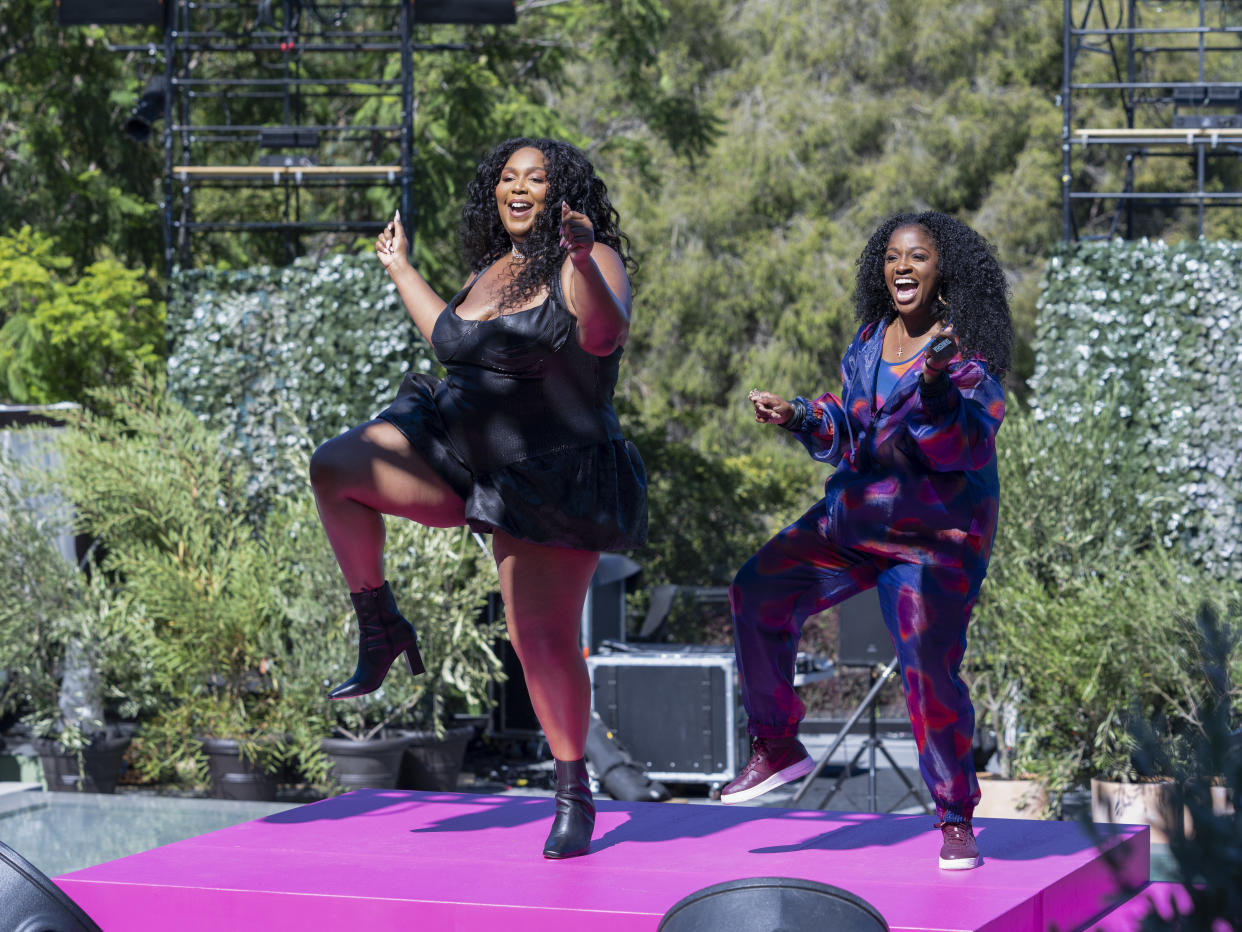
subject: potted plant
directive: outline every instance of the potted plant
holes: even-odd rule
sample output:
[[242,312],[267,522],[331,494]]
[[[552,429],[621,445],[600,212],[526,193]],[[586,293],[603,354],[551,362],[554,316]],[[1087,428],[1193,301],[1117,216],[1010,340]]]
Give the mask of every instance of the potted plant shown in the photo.
[[[97,407],[72,416],[63,440],[64,484],[81,528],[103,542],[103,568],[118,581],[134,615],[149,634],[145,659],[154,699],[135,741],[136,766],[147,780],[198,785],[209,780],[214,795],[237,798],[272,796],[274,772],[293,758],[315,765],[317,726],[291,698],[285,664],[290,636],[281,567],[273,562],[264,538],[264,518],[247,494],[248,471],[240,457],[226,453],[215,433],[165,394],[160,385],[145,384],[94,399]],[[232,771],[208,760],[214,750],[236,765]]]
[[1066,792],[1105,778],[1137,783],[1129,727],[1134,715],[1175,718],[1179,698],[1187,695],[1186,671],[1194,664],[1188,634],[1197,602],[1217,585],[1161,532],[1171,521],[1172,503],[1161,494],[1162,481],[1134,451],[1135,437],[1124,407],[1111,398],[1087,398],[1074,409],[1036,414],[1014,403],[999,438],[998,459],[1003,495],[1021,505],[1006,509],[998,532],[989,575],[973,617],[965,670],[982,726],[997,733],[1001,768],[1009,776],[1033,774],[1049,788],[1051,809],[1057,811]]
[[358,631],[345,586],[307,492],[285,499],[280,516],[268,521],[268,553],[293,569],[288,579],[296,583],[284,596],[291,619],[290,674],[306,718],[324,724],[321,748],[330,760],[333,781],[346,788],[398,785],[421,789],[453,789],[473,726],[456,724],[457,714],[486,712],[490,707],[489,687],[503,675],[494,647],[504,627],[483,617],[488,593],[496,588],[495,568],[480,539],[464,528],[429,528],[407,520],[389,519],[385,556],[386,574],[405,614],[415,624],[426,672],[414,678],[397,662],[379,690],[361,698],[331,701],[327,689],[351,676],[357,656]]
[[[103,573],[91,562],[81,571],[75,562],[64,500],[57,494],[52,475],[0,458],[0,557],[6,569],[0,576],[0,669],[5,673],[0,688],[0,713],[14,712],[32,735],[49,790],[114,791],[130,737],[124,729],[105,721],[105,703],[122,704],[130,701],[141,679],[139,659],[145,634]],[[27,439],[34,441],[39,433],[47,443],[46,431],[32,432]]]

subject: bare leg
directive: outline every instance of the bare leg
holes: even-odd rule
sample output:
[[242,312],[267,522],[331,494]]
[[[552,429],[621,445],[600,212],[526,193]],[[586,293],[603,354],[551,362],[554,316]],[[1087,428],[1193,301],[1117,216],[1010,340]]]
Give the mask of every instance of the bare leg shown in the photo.
[[385,532],[382,514],[404,517],[428,526],[445,527],[464,525],[464,502],[441,477],[432,470],[397,429],[387,422],[375,420],[355,428],[321,445],[311,458],[310,477],[322,523],[351,593],[379,587],[384,582],[383,555]]
[[501,531],[492,536],[510,639],[521,663],[532,705],[545,734],[553,757],[561,761],[576,761],[583,758],[590,711],[590,680],[579,644],[579,626],[586,593],[599,558],[599,553],[545,546],[513,538]]

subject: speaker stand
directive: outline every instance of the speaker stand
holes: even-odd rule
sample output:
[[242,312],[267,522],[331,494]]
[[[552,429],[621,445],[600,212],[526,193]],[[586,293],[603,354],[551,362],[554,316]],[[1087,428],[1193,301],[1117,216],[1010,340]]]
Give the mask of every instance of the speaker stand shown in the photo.
[[927,803],[919,797],[918,791],[893,758],[878,735],[876,705],[880,691],[897,666],[899,659],[895,656],[879,674],[874,666],[871,671],[872,685],[867,695],[853,711],[835,739],[800,785],[793,798],[795,803],[800,801],[863,714],[869,713],[868,734],[851,761],[845,767],[828,793],[820,802],[818,808],[824,809],[846,780],[853,775],[854,769],[865,752],[868,756],[868,812],[878,812],[877,773],[877,752],[883,755],[908,791],[898,799],[893,808],[911,796],[922,806],[925,812],[931,811]]

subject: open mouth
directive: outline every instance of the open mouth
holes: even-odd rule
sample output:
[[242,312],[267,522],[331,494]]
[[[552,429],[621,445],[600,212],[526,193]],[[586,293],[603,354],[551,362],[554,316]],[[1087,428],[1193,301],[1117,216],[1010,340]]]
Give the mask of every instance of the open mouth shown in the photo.
[[907,304],[913,301],[919,289],[918,283],[913,279],[906,277],[899,277],[893,281],[893,291],[895,299],[899,304]]
[[508,207],[510,214],[516,218],[521,218],[530,214],[533,210],[533,203],[525,200],[515,200],[508,203]]

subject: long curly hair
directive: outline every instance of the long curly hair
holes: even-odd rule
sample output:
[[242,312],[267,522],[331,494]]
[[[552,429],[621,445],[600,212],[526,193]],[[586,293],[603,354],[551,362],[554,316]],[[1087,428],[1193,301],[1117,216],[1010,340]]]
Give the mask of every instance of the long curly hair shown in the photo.
[[560,245],[561,201],[587,216],[593,224],[595,240],[616,250],[632,277],[636,264],[630,254],[629,239],[620,229],[619,215],[609,199],[606,184],[596,175],[593,165],[581,151],[568,143],[548,138],[515,137],[499,143],[479,162],[475,178],[469,183],[459,228],[463,260],[472,272],[478,272],[509,252],[513,244],[500,218],[494,192],[508,158],[520,148],[532,147],[543,153],[547,176],[545,208],[538,213],[523,248],[526,258],[515,280],[505,288],[502,297],[509,306],[522,303],[543,287],[551,288],[569,251]]
[[951,321],[964,356],[980,357],[1001,376],[1010,368],[1013,328],[1009,305],[1009,285],[992,247],[983,237],[961,221],[938,211],[894,215],[881,224],[872,235],[857,260],[855,303],[855,315],[858,322],[890,321],[897,316],[884,275],[884,260],[890,238],[895,230],[908,226],[920,226],[932,237],[938,253],[939,295],[933,310],[934,319]]

